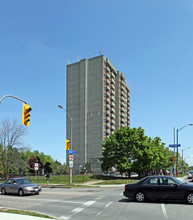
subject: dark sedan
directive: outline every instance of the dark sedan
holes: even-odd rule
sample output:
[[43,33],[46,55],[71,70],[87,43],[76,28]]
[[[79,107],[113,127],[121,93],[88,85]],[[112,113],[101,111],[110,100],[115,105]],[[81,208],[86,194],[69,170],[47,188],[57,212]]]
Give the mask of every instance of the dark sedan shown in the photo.
[[39,193],[42,189],[40,188],[42,187],[37,184],[32,183],[31,181],[25,178],[9,178],[11,179],[7,179],[4,183],[0,184],[0,190],[3,195],[8,194],[17,194],[21,196],[25,194],[39,194]]
[[136,183],[134,184],[129,184],[125,185],[125,190],[123,193],[123,195],[129,198],[135,198],[138,202],[142,202],[146,200],[146,199],[163,200],[186,200],[189,204],[193,204],[193,184],[187,184],[171,176],[149,176],[142,179]]

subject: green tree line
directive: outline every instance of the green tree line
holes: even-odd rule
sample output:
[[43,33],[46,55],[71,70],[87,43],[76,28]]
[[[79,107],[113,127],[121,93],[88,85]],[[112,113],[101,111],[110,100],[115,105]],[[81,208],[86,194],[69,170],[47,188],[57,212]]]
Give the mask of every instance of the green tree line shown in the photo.
[[38,150],[32,151],[28,148],[24,146],[22,139],[27,132],[26,127],[22,125],[15,120],[11,121],[10,119],[3,119],[0,124],[0,176],[6,178],[10,176],[23,176],[29,173],[29,169],[28,160],[32,157],[39,157],[43,168],[47,171],[51,171],[55,175],[65,174],[67,169],[67,165],[65,163],[63,164],[56,160],[55,160],[50,156],[39,152]]
[[[145,135],[144,129],[140,128],[142,127],[136,128],[122,127],[116,131],[110,136],[106,138],[106,139],[102,144],[104,150],[103,151],[101,160],[102,164],[101,166],[103,171],[107,171],[113,168],[122,173],[127,172],[129,175],[131,172],[135,172],[139,174],[143,173],[146,170],[160,170],[158,169],[168,170],[175,164],[170,161],[170,157],[174,156],[174,152],[167,147],[165,147],[165,143],[162,142],[160,137],[156,137],[153,139]],[[179,167],[178,171],[187,170],[188,166],[182,159],[180,155],[178,161]]]

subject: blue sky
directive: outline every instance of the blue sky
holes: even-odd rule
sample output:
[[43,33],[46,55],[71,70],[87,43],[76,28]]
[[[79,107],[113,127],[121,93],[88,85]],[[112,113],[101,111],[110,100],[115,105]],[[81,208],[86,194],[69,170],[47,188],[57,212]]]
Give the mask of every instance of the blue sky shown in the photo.
[[[112,0],[48,0],[30,1],[22,0],[18,1],[12,0],[0,1],[0,98],[8,94],[14,95],[26,101],[32,108],[30,125],[28,129],[28,135],[24,138],[26,146],[30,146],[32,150],[38,150],[50,155],[61,162],[65,162],[66,115],[57,105],[66,106],[66,67],[70,58],[71,63],[77,62],[77,55],[81,59],[88,58],[99,55],[99,51],[112,62],[115,68],[125,74],[126,81],[131,91],[131,127],[143,127],[147,135],[153,138],[159,136],[167,146],[174,142],[173,128],[179,129],[185,125],[193,122],[193,91],[192,87],[193,73],[193,0],[122,0],[118,1]],[[0,105],[0,120],[6,118],[17,119],[21,122],[22,103],[12,98],[5,98]],[[184,151],[184,157],[189,164],[193,165],[193,126],[187,126],[179,132],[179,142],[182,146],[179,151],[188,147],[192,148]]]

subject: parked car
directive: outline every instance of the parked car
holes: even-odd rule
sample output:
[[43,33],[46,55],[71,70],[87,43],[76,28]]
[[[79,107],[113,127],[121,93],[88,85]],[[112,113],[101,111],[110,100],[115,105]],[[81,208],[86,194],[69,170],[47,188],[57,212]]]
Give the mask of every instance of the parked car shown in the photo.
[[188,179],[192,179],[193,177],[193,171],[192,170],[188,172]]
[[125,189],[123,193],[123,195],[129,198],[135,198],[138,202],[142,202],[146,200],[146,199],[163,200],[186,200],[188,203],[193,204],[193,184],[187,184],[171,176],[147,176],[142,179],[136,183],[132,184],[129,184],[125,185]]
[[0,184],[0,190],[3,195],[8,194],[17,194],[21,196],[25,194],[39,194],[39,193],[42,189],[40,185],[32,183],[31,181],[25,178],[10,178],[5,181],[5,182]]

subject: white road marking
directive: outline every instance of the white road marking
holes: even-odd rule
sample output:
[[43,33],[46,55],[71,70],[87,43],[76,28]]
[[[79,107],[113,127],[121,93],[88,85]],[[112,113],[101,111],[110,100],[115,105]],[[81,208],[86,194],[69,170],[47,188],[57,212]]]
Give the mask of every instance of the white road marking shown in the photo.
[[84,202],[83,206],[89,206],[95,203],[97,201],[89,201],[85,203]]
[[84,202],[72,201],[66,200],[68,201],[63,200],[59,200],[45,199],[30,198],[26,198],[22,197],[22,200],[18,200],[18,197],[11,197],[10,196],[11,200],[5,200],[9,202],[10,201],[17,200],[17,202],[22,202],[22,203],[26,201],[27,201],[35,203],[42,201],[47,202],[56,202],[65,203],[80,204],[84,204]]
[[96,216],[100,215],[103,210],[112,204],[112,202],[108,202],[110,203],[106,204],[104,208],[96,214]]
[[62,216],[57,219],[66,220],[67,220],[71,218],[73,216],[71,215],[69,216]]
[[84,208],[81,208],[79,207],[74,209],[70,212],[73,212],[75,214],[80,212],[84,210]]
[[104,207],[106,208],[112,204],[112,202],[110,202]]
[[79,207],[75,208],[71,211],[72,215],[64,216],[64,215],[59,217],[59,219],[64,220],[68,220],[69,219],[74,215],[82,211],[86,208],[90,206],[96,202],[97,201],[87,201],[89,202],[82,203],[82,207]]
[[164,204],[161,204],[163,214],[166,220],[167,218],[168,220],[168,216],[166,211],[165,206]]

